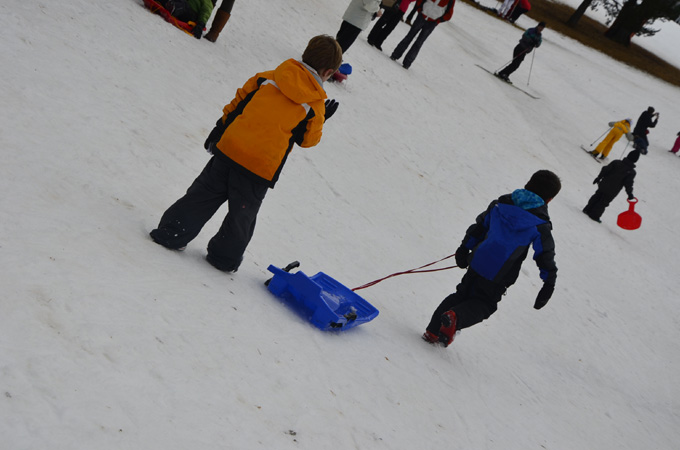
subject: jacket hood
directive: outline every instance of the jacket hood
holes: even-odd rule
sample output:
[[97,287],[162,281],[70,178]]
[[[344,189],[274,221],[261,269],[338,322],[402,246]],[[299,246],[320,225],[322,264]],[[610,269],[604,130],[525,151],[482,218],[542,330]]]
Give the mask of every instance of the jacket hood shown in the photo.
[[322,101],[327,98],[325,91],[314,75],[299,62],[293,59],[289,59],[281,64],[275,69],[273,78],[276,84],[283,94],[294,102],[300,104],[308,104],[314,102]]
[[516,189],[511,195],[512,200],[515,205],[520,207],[526,210],[530,209],[537,208],[544,205],[545,201],[538,195],[528,190],[524,189]]
[[512,193],[500,197],[496,210],[497,215],[509,229],[518,231],[527,229],[550,221],[546,204],[538,195],[530,191],[523,189],[518,189]]
[[508,230],[519,231],[529,229],[546,222],[547,221],[532,213],[517,206],[499,203],[497,209],[498,216]]

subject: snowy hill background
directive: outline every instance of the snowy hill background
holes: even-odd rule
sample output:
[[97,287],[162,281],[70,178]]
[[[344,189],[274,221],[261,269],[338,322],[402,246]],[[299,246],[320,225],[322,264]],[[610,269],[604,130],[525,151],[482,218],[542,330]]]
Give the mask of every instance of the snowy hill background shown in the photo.
[[[345,57],[355,70],[346,85],[327,84],[328,95],[341,103],[317,148],[294,150],[277,185],[264,202],[254,237],[238,274],[225,275],[204,262],[205,246],[227,211],[220,211],[184,253],[169,252],[147,238],[163,211],[183,193],[209,159],[201,145],[225,104],[249,76],[300,55],[312,35],[336,33],[347,2],[304,0],[237,2],[231,19],[217,43],[194,40],[144,9],[140,0],[114,2],[7,0],[0,5],[0,149],[0,252],[2,292],[0,330],[0,449],[415,449],[675,449],[680,435],[680,328],[677,238],[680,160],[667,152],[680,128],[679,90],[546,29],[527,88],[529,57],[511,79],[541,98],[536,101],[481,71],[475,64],[495,70],[509,60],[522,31],[459,3],[452,22],[437,28],[408,72],[366,44],[364,32]],[[267,267],[300,260],[305,273],[325,272],[350,287],[452,255],[470,222],[497,196],[522,186],[534,170],[550,168],[562,177],[563,191],[550,205],[560,271],[555,296],[541,312],[531,308],[541,282],[531,259],[490,320],[464,331],[449,350],[429,346],[419,339],[435,306],[455,288],[462,270],[396,277],[358,292],[381,311],[375,321],[343,333],[322,333],[300,318],[266,291]],[[662,114],[659,125],[650,132],[650,153],[639,161],[635,190],[643,228],[630,232],[616,227],[616,216],[628,207],[621,193],[597,225],[581,213],[601,166],[581,151],[606,130],[608,121],[637,116],[651,104]],[[383,46],[389,53],[408,30],[402,23]],[[620,141],[609,156],[621,157],[626,143]],[[534,25],[523,16],[521,27]]]

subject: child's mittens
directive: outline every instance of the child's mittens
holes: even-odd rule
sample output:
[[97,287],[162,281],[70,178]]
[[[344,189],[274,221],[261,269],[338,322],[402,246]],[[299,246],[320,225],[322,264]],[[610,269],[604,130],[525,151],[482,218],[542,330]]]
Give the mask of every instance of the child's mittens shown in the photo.
[[460,246],[456,251],[455,255],[455,259],[456,263],[459,268],[466,269],[469,265],[468,261],[468,257],[470,252],[470,250],[463,246]]
[[547,304],[552,295],[554,291],[554,283],[544,283],[543,287],[539,290],[534,306],[535,309],[539,310]]
[[327,121],[336,111],[339,105],[339,103],[334,99],[329,99],[325,101],[325,110],[324,121]]

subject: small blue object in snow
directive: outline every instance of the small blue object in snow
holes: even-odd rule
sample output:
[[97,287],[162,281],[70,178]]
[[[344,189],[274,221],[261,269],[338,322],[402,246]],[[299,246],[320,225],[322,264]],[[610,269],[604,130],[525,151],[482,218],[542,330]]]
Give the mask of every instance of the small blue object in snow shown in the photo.
[[351,290],[321,271],[310,278],[301,271],[289,274],[290,266],[296,267],[300,264],[296,262],[283,269],[270,265],[267,269],[275,275],[266,284],[273,294],[282,299],[307,320],[320,329],[325,331],[330,330],[343,331],[372,320],[379,314],[378,310],[365,300]]
[[347,63],[342,63],[338,70],[339,73],[346,75],[350,75],[352,72],[352,67],[351,65]]

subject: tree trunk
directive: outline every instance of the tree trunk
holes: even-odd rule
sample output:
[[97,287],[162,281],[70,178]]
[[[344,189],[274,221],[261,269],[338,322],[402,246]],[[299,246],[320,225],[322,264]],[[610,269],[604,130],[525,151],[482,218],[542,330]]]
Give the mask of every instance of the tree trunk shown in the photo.
[[584,14],[585,12],[590,6],[594,0],[583,0],[583,1],[568,20],[567,25],[571,27],[575,27],[580,19]]
[[630,46],[632,37],[640,31],[651,16],[646,10],[644,2],[638,6],[636,0],[627,0],[624,4],[614,22],[609,29],[605,32],[605,36],[610,39],[623,45]]

